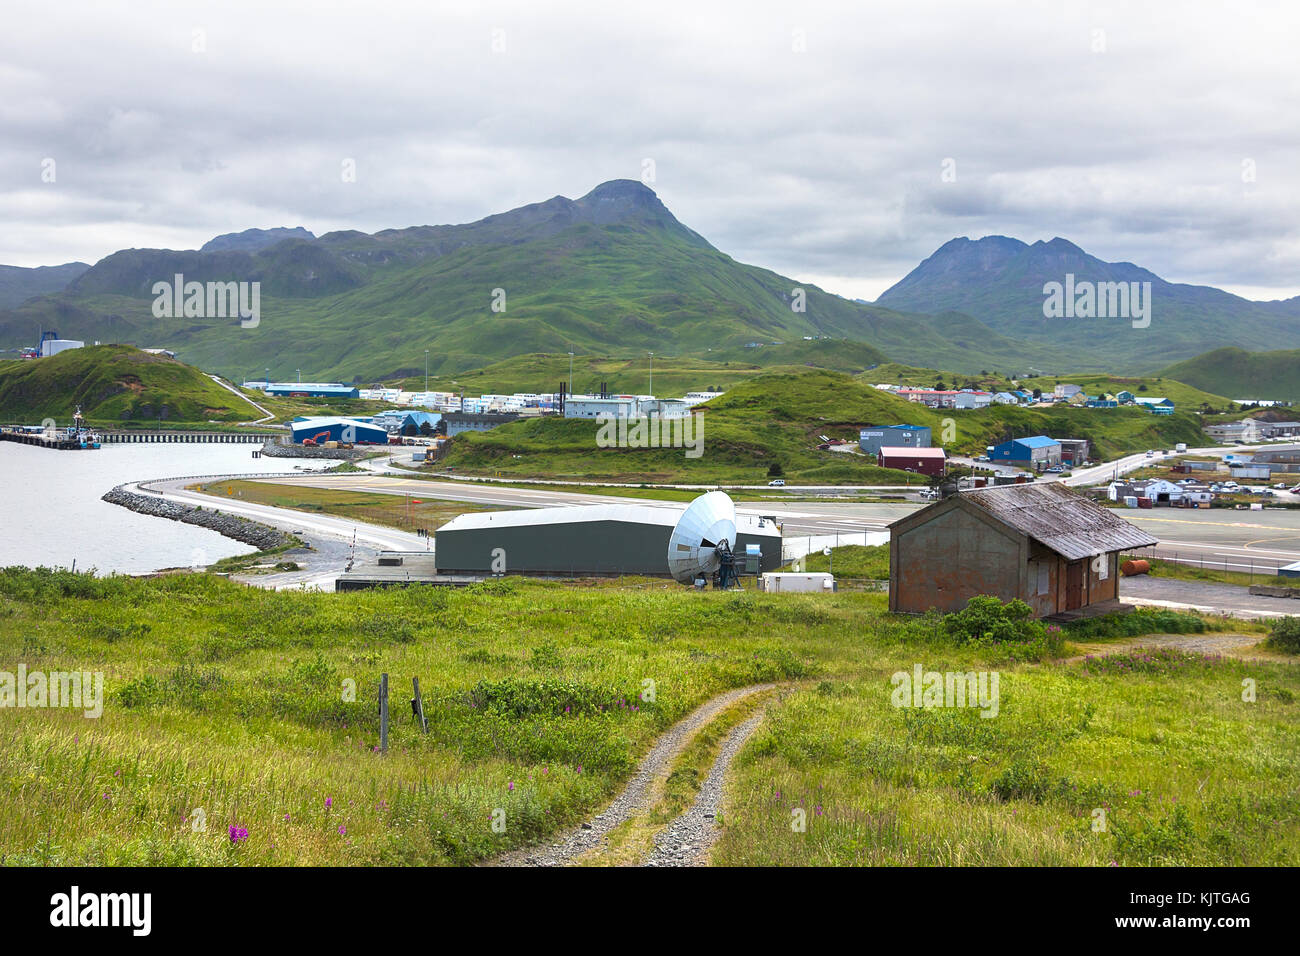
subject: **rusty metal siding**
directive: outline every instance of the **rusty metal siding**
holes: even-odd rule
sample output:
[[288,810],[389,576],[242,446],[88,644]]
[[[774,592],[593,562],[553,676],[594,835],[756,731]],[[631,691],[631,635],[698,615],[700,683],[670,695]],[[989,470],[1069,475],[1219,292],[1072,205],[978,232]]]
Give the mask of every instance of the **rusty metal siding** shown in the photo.
[[892,536],[890,607],[895,611],[922,613],[932,607],[944,612],[960,610],[973,595],[990,594],[1006,600],[1022,596],[1024,574],[1024,543],[1020,537],[1003,532],[962,508],[952,508],[923,524]]

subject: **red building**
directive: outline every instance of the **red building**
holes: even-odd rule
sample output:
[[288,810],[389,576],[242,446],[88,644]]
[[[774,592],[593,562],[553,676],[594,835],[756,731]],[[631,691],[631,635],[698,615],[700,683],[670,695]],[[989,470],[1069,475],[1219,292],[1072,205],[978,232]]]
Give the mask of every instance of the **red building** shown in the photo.
[[944,448],[925,448],[887,446],[879,448],[878,463],[882,467],[904,470],[926,475],[941,475],[945,473],[946,459]]

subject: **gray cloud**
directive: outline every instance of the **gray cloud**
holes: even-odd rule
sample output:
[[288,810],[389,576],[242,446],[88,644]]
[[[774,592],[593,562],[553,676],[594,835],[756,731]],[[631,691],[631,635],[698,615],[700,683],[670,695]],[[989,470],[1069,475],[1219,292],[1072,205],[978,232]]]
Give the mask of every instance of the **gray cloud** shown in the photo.
[[[1300,294],[1300,91],[1292,64],[1300,10],[1288,3],[906,3],[888,4],[777,3],[613,5],[444,2],[273,4],[239,1],[205,3],[73,3],[9,16],[0,41],[0,200],[6,212],[0,262],[33,265],[100,257],[125,246],[196,247],[217,233],[257,226],[304,225],[316,232],[466,221],[557,194],[576,197],[607,178],[639,178],[645,158],[655,163],[655,189],[681,220],[734,257],[853,296],[872,297],[954,235],[1064,236],[1102,258],[1135,261],[1170,279],[1278,296]],[[57,162],[55,183],[40,179],[45,158]],[[356,161],[356,183],[341,181],[345,159]],[[941,163],[955,161],[956,181],[943,181]]]

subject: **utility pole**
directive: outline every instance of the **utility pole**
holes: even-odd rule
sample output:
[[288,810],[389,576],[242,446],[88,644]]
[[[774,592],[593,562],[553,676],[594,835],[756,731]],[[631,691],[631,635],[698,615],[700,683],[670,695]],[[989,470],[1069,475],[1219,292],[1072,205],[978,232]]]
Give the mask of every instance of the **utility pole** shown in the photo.
[[570,359],[569,391],[571,396],[573,392],[573,364],[574,352],[569,350],[568,354]]
[[301,370],[300,368],[296,370],[297,378],[297,383],[301,384]]
[[424,350],[425,358],[425,385],[426,401],[427,403],[428,383],[428,363],[429,349]]
[[653,353],[652,350],[649,354],[650,358],[649,381],[649,392],[652,397],[654,393],[653,388]]

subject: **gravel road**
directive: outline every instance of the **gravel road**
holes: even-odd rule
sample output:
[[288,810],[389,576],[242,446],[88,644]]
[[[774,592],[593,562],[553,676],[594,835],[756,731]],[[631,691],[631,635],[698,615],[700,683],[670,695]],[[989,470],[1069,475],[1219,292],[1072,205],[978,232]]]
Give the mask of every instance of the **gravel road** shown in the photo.
[[725,776],[732,760],[762,720],[763,715],[761,711],[733,729],[726,739],[693,805],[661,832],[655,841],[655,846],[644,865],[657,867],[670,866],[708,866],[710,850],[721,834],[716,822]]
[[496,859],[492,865],[503,866],[559,866],[568,864],[581,854],[595,848],[615,826],[649,809],[648,798],[652,781],[667,769],[699,728],[706,724],[720,711],[741,699],[777,686],[769,683],[740,688],[712,698],[663,734],[640,764],[628,785],[602,812],[549,847],[529,847],[507,853]]

